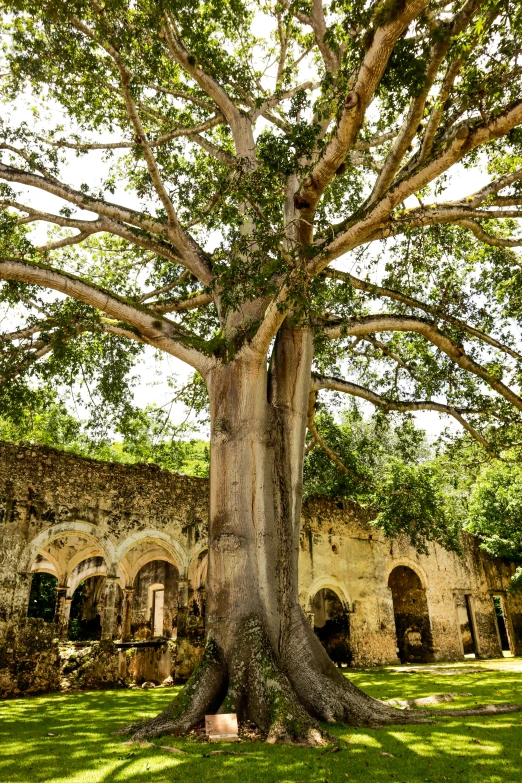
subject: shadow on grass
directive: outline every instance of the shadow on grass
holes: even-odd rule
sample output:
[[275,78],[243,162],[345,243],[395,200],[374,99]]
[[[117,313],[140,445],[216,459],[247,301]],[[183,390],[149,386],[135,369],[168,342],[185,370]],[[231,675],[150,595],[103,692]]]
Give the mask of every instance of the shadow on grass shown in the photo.
[[[245,742],[233,745],[210,745],[186,739],[166,737],[156,740],[151,748],[124,745],[122,738],[112,736],[113,731],[130,721],[156,714],[173,698],[174,689],[151,691],[109,691],[37,697],[5,702],[0,705],[0,783],[173,783],[227,783],[249,781],[288,783],[339,783],[346,780],[412,783],[431,781],[453,781],[461,783],[519,783],[522,779],[522,715],[516,714],[496,717],[452,718],[449,705],[447,718],[433,725],[395,726],[380,730],[354,729],[339,726],[327,727],[345,741],[340,752],[321,749],[307,749]],[[351,680],[374,696],[382,698],[410,698],[449,691],[470,692],[472,697],[459,698],[453,706],[471,706],[476,702],[522,701],[522,687],[516,674],[500,672],[438,677],[436,673],[407,675],[381,670],[350,673]],[[166,753],[160,745],[172,745],[184,751],[186,755]],[[228,750],[242,755],[210,755],[211,750]]]

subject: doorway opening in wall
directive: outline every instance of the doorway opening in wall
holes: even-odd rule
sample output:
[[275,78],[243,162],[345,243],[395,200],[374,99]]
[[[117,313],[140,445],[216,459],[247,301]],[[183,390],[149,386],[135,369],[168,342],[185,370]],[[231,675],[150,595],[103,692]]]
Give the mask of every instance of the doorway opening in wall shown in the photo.
[[390,573],[388,584],[392,594],[397,643],[397,653],[401,663],[415,663],[430,662],[434,660],[434,649],[426,593],[418,574],[411,568],[407,566],[396,566]]
[[463,648],[464,657],[471,658],[478,657],[477,639],[476,634],[471,603],[471,595],[462,593],[458,593],[456,596],[457,614]]
[[512,657],[514,653],[509,629],[507,611],[504,596],[500,595],[494,595],[493,600],[502,653],[504,657]]
[[164,623],[164,586],[158,586],[151,591],[152,593],[151,619],[152,633],[153,637],[159,637],[164,635],[163,629]]
[[68,631],[68,640],[73,641],[95,641],[101,639],[101,624],[102,602],[106,578],[102,574],[86,578],[75,590],[72,598]]
[[133,586],[132,604],[128,611],[126,637],[142,642],[155,638],[176,638],[178,617],[178,592],[179,574],[176,566],[164,559],[152,559],[141,566],[134,577]]
[[27,616],[31,618],[38,618],[42,619],[46,622],[53,622],[55,618],[58,579],[54,575],[43,572],[36,572],[32,577],[30,594],[28,606]]
[[352,661],[352,653],[350,645],[350,631],[349,616],[339,596],[332,590],[328,588],[322,588],[315,595],[312,602],[312,607],[314,622],[314,630],[332,660],[340,667],[349,666]]

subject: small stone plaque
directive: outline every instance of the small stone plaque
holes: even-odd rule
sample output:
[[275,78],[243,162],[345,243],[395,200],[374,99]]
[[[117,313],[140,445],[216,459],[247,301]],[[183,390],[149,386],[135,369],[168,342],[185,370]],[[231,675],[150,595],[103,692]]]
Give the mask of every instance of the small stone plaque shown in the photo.
[[237,713],[224,714],[205,715],[205,729],[210,741],[238,741],[238,730]]

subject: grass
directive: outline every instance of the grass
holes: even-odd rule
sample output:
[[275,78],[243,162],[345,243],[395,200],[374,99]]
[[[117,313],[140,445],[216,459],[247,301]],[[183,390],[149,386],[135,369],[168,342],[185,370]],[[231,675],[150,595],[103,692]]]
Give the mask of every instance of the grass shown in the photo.
[[[522,713],[496,717],[451,718],[451,707],[471,706],[476,703],[522,702],[521,663],[515,659],[493,672],[487,670],[489,662],[475,664],[476,672],[463,674],[456,666],[453,677],[442,674],[448,667],[437,667],[412,675],[383,668],[349,673],[353,682],[378,698],[411,698],[450,691],[470,692],[473,696],[460,698],[447,706],[448,719],[438,719],[435,724],[370,730],[333,726],[333,732],[345,741],[340,752],[243,742],[232,745],[211,745],[186,739],[164,737],[148,749],[125,745],[110,733],[131,720],[156,714],[173,697],[173,688],[144,691],[111,691],[51,695],[7,701],[0,705],[0,783],[172,783],[226,783],[233,781],[264,783],[334,783],[364,781],[380,783],[434,783],[440,781],[464,783],[519,783],[522,779]],[[230,749],[245,756],[209,756],[209,750]],[[168,754],[158,746],[170,744],[185,751],[186,755]]]

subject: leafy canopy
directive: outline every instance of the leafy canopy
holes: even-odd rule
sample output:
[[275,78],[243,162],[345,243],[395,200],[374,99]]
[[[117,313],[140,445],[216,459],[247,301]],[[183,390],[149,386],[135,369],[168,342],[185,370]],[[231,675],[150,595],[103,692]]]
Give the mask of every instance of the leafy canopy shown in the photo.
[[[310,411],[318,394],[344,393],[366,400],[384,414],[431,410],[452,418],[489,456],[519,459],[522,287],[520,218],[522,214],[522,5],[516,0],[313,0],[71,0],[2,0],[0,87],[0,297],[3,312],[0,365],[0,413],[18,427],[52,387],[60,400],[80,398],[89,411],[92,433],[100,440],[112,429],[134,444],[154,425],[133,406],[134,367],[151,349],[178,358],[198,370],[191,393],[203,410],[203,386],[214,368],[241,360],[247,350],[267,362],[279,331],[293,325],[310,331],[314,341]],[[395,493],[396,513],[419,515],[407,502],[408,491],[415,492],[423,508],[433,507],[433,536],[439,536],[437,481],[428,466],[403,459],[383,475],[382,492]],[[324,448],[329,421],[326,413],[309,423],[310,438]],[[356,470],[369,470],[362,429],[349,422],[350,435],[361,448]],[[350,468],[355,447],[339,445]]]

